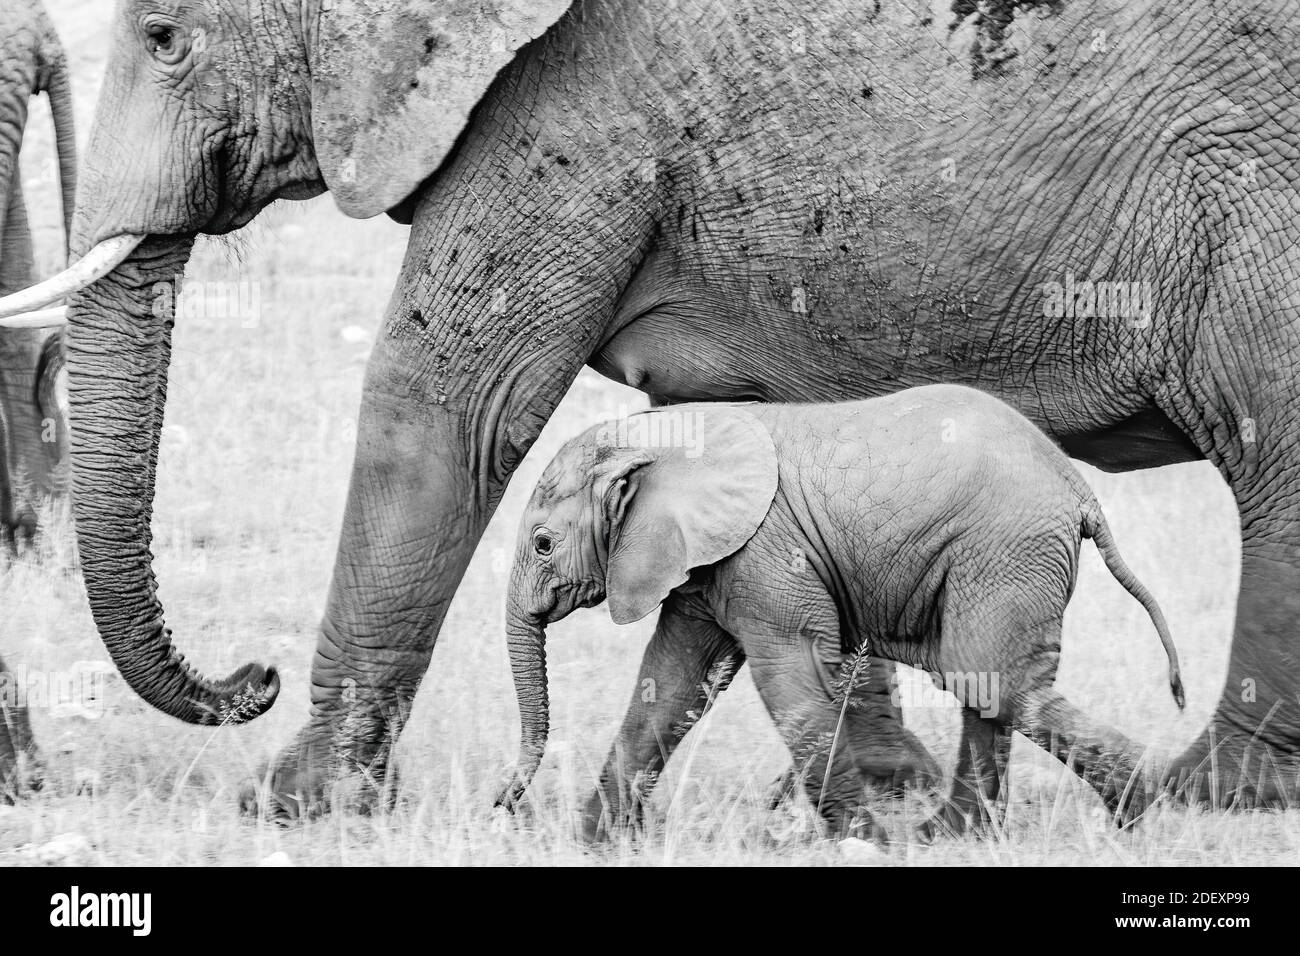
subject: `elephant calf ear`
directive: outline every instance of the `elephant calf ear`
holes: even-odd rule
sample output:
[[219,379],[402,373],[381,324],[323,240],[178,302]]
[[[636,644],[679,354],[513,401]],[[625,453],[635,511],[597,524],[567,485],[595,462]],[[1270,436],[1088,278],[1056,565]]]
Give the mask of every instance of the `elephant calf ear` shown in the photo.
[[622,519],[611,531],[605,589],[612,619],[621,625],[646,617],[675,588],[686,582],[691,569],[711,565],[733,554],[749,541],[766,517],[778,487],[778,463],[770,433],[752,414],[732,405],[686,405],[648,412],[629,420],[628,434],[654,436],[662,444],[673,435],[690,437],[689,446],[664,448],[653,461],[629,475]]
[[513,59],[516,51],[545,32],[570,7],[570,0],[365,0],[334,0],[323,5],[313,63],[313,136],[319,168],[340,209],[354,218],[370,218],[398,205],[438,168],[468,122],[469,115],[501,69]]

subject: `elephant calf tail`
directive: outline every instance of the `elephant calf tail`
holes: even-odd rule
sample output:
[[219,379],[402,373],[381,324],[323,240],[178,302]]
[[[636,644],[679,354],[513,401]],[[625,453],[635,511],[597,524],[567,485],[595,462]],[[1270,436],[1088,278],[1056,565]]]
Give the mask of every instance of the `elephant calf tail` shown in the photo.
[[1082,521],[1082,536],[1093,540],[1106,566],[1115,579],[1146,609],[1156,629],[1168,659],[1169,681],[1174,700],[1181,710],[1186,704],[1177,651],[1161,608],[1152,594],[1130,569],[1120,554],[1099,504],[1094,497],[1085,503]]

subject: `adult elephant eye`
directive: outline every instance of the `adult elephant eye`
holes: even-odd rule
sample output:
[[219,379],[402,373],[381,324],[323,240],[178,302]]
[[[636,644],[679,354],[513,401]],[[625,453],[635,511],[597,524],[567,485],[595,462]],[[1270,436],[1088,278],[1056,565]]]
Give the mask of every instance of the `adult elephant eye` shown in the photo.
[[534,537],[534,546],[535,550],[539,555],[548,556],[554,551],[554,541],[549,535],[543,534],[539,534]]
[[161,62],[171,64],[178,62],[185,54],[185,47],[180,33],[175,27],[164,24],[156,24],[147,29],[147,46],[151,55]]
[[163,27],[154,27],[149,33],[149,48],[151,53],[164,54],[171,52],[174,43],[175,33],[171,28]]

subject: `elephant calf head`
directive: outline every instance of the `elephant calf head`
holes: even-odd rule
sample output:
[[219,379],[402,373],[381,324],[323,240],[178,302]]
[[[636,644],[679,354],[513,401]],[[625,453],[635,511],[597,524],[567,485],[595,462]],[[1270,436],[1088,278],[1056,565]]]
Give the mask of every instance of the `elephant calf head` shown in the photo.
[[631,623],[648,615],[697,568],[707,567],[736,552],[756,533],[776,494],[778,466],[771,438],[762,424],[740,407],[715,405],[661,409],[594,427],[566,444],[546,468],[531,497],[521,523],[508,592],[507,635],[521,718],[521,749],[515,776],[499,803],[511,806],[523,793],[541,761],[550,727],[545,652],[545,624],[563,619],[577,607],[592,607],[607,599],[615,623]]

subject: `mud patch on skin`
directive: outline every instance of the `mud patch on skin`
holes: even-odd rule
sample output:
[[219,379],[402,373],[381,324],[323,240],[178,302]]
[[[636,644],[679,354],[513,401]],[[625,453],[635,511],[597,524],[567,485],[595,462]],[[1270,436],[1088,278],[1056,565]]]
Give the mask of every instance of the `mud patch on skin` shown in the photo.
[[969,20],[975,27],[977,33],[971,50],[973,79],[1002,75],[1019,53],[1008,42],[1008,34],[1017,13],[1024,14],[1041,11],[1045,14],[1057,14],[1064,8],[1065,0],[953,0],[952,7],[955,17],[948,30],[953,32]]
[[390,59],[376,75],[377,88],[387,91],[381,100],[381,109],[395,113],[404,107],[406,100],[420,85],[418,74],[429,66],[438,55],[451,47],[454,41],[452,37],[439,30],[430,15],[414,12],[403,12],[397,21],[395,36],[400,38],[405,49],[389,51]]

